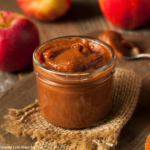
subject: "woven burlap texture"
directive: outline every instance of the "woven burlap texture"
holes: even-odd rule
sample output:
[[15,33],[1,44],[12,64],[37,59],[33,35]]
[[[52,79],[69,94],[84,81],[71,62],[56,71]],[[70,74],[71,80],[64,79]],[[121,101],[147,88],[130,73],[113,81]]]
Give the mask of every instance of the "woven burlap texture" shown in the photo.
[[29,135],[33,138],[38,138],[33,149],[38,150],[105,150],[114,149],[117,144],[119,135],[121,130],[130,118],[132,114],[135,109],[137,103],[141,85],[141,78],[134,72],[123,69],[116,69],[114,77],[114,86],[113,101],[113,105],[111,113],[107,119],[102,123],[94,127],[81,130],[70,130],[57,127],[47,122],[41,115],[39,110],[38,101],[31,105],[21,110],[9,109],[9,115],[5,116],[5,122],[3,126],[7,131],[12,133],[17,136],[22,136]]

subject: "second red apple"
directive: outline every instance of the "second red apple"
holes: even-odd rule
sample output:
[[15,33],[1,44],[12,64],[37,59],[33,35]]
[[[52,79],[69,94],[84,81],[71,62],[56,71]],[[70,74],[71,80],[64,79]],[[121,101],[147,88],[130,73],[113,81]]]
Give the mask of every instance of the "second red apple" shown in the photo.
[[114,25],[121,28],[126,29],[133,29],[138,27],[147,21],[147,20],[150,16],[150,0],[98,0],[99,2],[100,7],[105,17]]

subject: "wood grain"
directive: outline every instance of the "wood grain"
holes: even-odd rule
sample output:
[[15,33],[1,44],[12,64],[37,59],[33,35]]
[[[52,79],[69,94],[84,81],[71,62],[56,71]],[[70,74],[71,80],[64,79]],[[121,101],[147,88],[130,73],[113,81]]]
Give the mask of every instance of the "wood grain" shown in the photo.
[[[116,150],[142,150],[144,149],[144,145],[146,141],[147,136],[150,134],[150,118],[149,120],[150,112],[150,95],[149,93],[150,89],[149,84],[150,86],[150,70],[149,59],[143,59],[131,61],[126,61],[122,59],[121,60],[117,59],[117,67],[124,68],[130,70],[132,70],[142,77],[142,83],[141,92],[139,98],[139,102],[135,111],[132,117],[125,127],[123,129],[119,138],[119,142],[117,148],[116,146]],[[137,46],[140,48],[141,53],[150,53],[150,42],[146,39],[150,39],[150,36],[146,35],[137,34],[137,35],[125,33],[124,35],[123,33],[123,37],[131,41]],[[101,31],[96,31],[91,33],[88,35],[97,38]]]
[[[119,141],[116,150],[143,150],[146,139],[146,138],[150,132],[150,118],[149,120],[150,112],[150,96],[149,92],[150,88],[149,89],[150,81],[150,71],[149,60],[148,60],[142,59],[144,60],[129,61],[121,60],[117,60],[117,66],[120,67],[135,71],[136,73],[140,75],[143,81],[138,105],[132,117],[125,127],[123,129],[119,138]],[[2,116],[6,114],[7,114],[7,108],[13,108],[20,109],[32,103],[33,103],[34,99],[37,98],[36,87],[36,82],[34,74],[33,73],[24,79],[25,80],[20,81],[14,86],[5,92],[1,95],[0,100],[0,106],[4,106],[0,108],[0,113]],[[9,133],[6,134],[6,131],[0,129],[0,134],[3,138],[9,145],[20,145],[25,144],[23,145],[29,146],[33,145],[35,141],[32,141],[29,137],[25,137],[17,138],[12,135]],[[145,39],[150,38],[150,36],[142,36],[144,37],[125,34],[124,33],[124,37],[129,40],[136,44],[143,52],[149,52],[150,54],[150,44],[148,40]],[[95,39],[100,32],[101,31],[97,31],[90,33],[89,36],[95,37]],[[1,117],[0,122],[1,125],[3,121]]]
[[0,72],[0,93],[1,93],[11,86],[15,84],[18,80],[18,78],[16,74],[14,73],[8,73],[1,71]]
[[[34,74],[32,73],[25,78],[27,79],[22,80],[17,83],[12,87],[10,88],[2,94],[0,96],[0,106],[4,106],[2,107],[0,107],[0,115],[1,113],[0,122],[0,126],[4,121],[2,116],[7,114],[8,112],[8,108],[14,108],[19,109],[23,108],[28,105],[34,102],[37,97],[36,83]],[[6,132],[6,131],[1,128],[0,129],[0,136],[5,143],[7,143],[7,145],[16,146],[33,146],[35,141],[36,140],[32,140],[31,137],[26,137],[18,138],[11,134]],[[5,97],[7,97],[7,101],[5,101]],[[20,86],[21,83],[21,88]],[[16,91],[18,92],[13,92]]]
[[[149,43],[150,35],[150,19],[144,25],[139,28],[135,30],[122,30],[111,25],[103,16],[99,8],[98,1],[96,0],[73,0],[71,9],[66,15],[55,21],[51,22],[42,22],[32,19],[36,25],[39,31],[41,43],[53,38],[61,36],[70,35],[85,35],[91,32],[89,36],[96,37],[101,31],[108,30],[115,30],[123,34],[125,38],[130,40],[138,46],[143,53],[150,53],[150,41]],[[119,143],[115,150],[143,150],[146,138],[150,132],[150,122],[149,118],[150,114],[150,86],[150,67],[148,58],[147,59],[132,61],[117,60],[117,66],[125,68],[134,71],[142,77],[143,82],[139,99],[139,103],[135,112],[133,116],[126,126],[124,127],[119,138]],[[30,66],[24,69],[18,73],[11,74],[0,72],[0,92],[4,90],[16,82],[20,79],[25,78],[24,80],[20,81],[14,86],[10,88],[4,93],[0,96],[0,125],[3,121],[2,116],[7,113],[7,108],[15,108],[20,109],[24,107],[33,102],[36,97],[36,89],[35,78],[33,74],[26,77],[27,74],[32,71],[32,63]],[[29,137],[17,138],[1,129],[0,130],[0,134],[2,137],[4,142],[7,142],[8,145],[22,145],[32,146],[34,142]],[[18,12],[23,14],[15,0],[0,0],[0,10],[10,10]]]
[[[41,44],[42,43],[50,39],[61,36],[74,35],[84,35],[94,30],[116,30],[124,33],[133,34],[137,33],[140,34],[148,35],[150,34],[150,30],[149,23],[150,25],[150,20],[139,29],[130,31],[123,30],[116,28],[107,21],[103,16],[99,8],[99,5],[97,0],[73,0],[72,2],[72,6],[70,10],[66,15],[55,21],[51,22],[44,22],[38,21],[32,18],[31,18],[36,25],[39,31]],[[1,0],[0,5],[0,9],[7,10],[15,11],[19,13],[23,13],[20,9],[16,1],[10,0]],[[26,76],[26,75],[32,71],[29,65],[28,69],[26,68],[20,71],[19,70],[18,76],[19,74],[19,79],[21,79]]]
[[49,39],[55,38],[63,36],[76,35],[81,35],[81,34],[76,23],[74,18],[71,13],[73,12],[69,11],[69,13],[68,13],[64,16],[54,22],[50,22],[46,23],[43,24],[43,28],[44,28],[48,38]]

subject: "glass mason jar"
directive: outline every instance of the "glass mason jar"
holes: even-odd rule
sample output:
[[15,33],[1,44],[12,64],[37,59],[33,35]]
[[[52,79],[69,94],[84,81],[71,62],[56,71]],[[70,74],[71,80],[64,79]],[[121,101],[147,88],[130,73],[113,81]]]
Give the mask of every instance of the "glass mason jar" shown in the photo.
[[34,52],[33,57],[33,61],[34,69],[36,77],[37,84],[38,96],[40,111],[43,117],[49,122],[57,126],[76,129],[89,127],[97,124],[104,120],[109,114],[111,110],[112,106],[113,82],[113,75],[115,71],[115,66],[116,58],[114,50],[109,46],[103,42],[96,39],[85,37],[80,36],[81,39],[85,39],[90,40],[94,42],[103,46],[109,50],[111,55],[111,60],[104,66],[100,68],[88,72],[72,73],[60,72],[46,68],[40,63],[37,58],[37,54],[40,49],[45,47],[49,43],[57,40],[71,38],[71,37],[62,37],[51,40],[39,46]]

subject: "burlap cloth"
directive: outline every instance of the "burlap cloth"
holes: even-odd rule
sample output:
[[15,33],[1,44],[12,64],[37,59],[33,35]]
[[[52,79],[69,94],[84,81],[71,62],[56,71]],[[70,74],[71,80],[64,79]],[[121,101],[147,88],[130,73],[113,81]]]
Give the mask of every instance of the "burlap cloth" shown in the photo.
[[17,136],[24,136],[28,134],[33,138],[38,138],[33,149],[38,150],[104,150],[115,149],[115,145],[117,145],[119,135],[122,129],[130,118],[132,114],[135,109],[137,103],[141,85],[141,80],[139,76],[132,71],[128,71],[124,69],[117,69],[114,78],[114,83],[113,104],[112,111],[108,118],[102,123],[94,127],[81,130],[70,130],[57,127],[47,122],[41,115],[39,111],[38,101],[31,105],[21,110],[9,109],[9,115],[5,116],[5,122],[3,126],[7,131],[12,133]]

